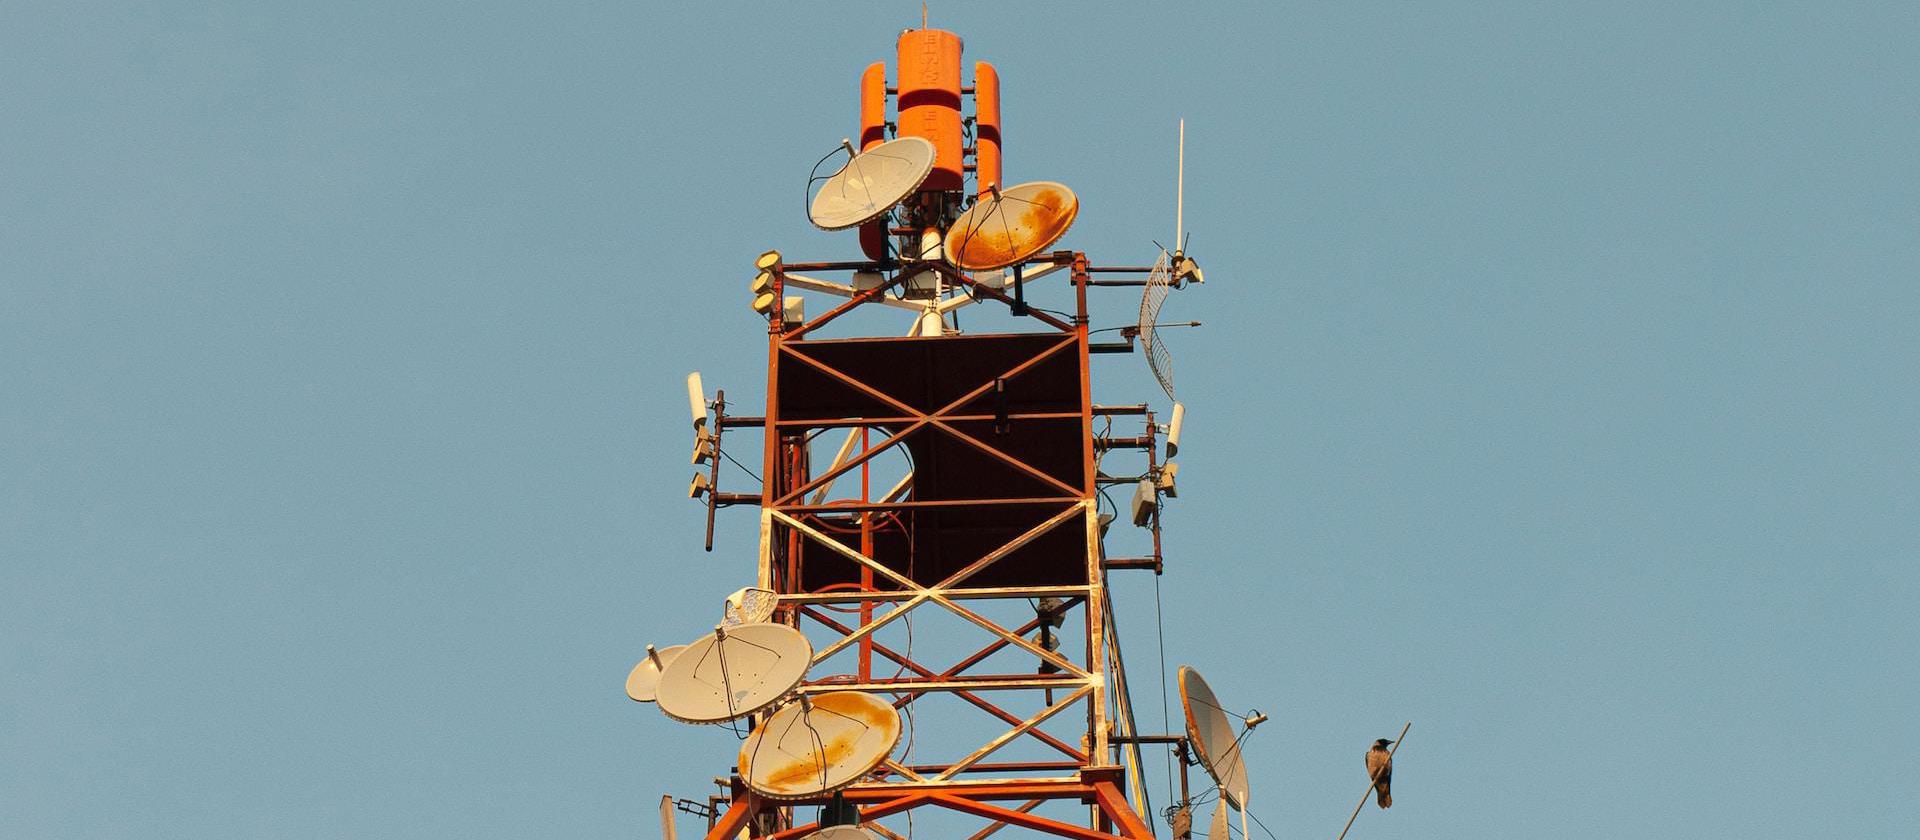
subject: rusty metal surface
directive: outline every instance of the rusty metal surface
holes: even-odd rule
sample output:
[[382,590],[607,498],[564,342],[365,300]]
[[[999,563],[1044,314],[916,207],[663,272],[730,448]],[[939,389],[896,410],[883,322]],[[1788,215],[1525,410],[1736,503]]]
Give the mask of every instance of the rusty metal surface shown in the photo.
[[891,752],[901,734],[901,717],[889,702],[873,694],[856,691],[838,691],[809,696],[805,703],[795,702],[775,712],[752,733],[742,747],[738,764],[742,780],[756,792],[773,799],[799,799],[832,792],[857,782],[874,770]]
[[1060,183],[1041,181],[1020,184],[983,197],[950,226],[944,239],[948,262],[959,268],[972,271],[997,269],[1023,262],[1050,247],[1064,235],[1077,216],[1078,202],[1073,191]]

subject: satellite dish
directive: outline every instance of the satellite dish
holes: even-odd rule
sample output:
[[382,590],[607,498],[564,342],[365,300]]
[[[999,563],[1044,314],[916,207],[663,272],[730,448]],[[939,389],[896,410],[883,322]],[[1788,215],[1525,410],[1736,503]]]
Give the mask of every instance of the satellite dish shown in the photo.
[[901,734],[901,718],[892,704],[876,695],[858,691],[833,691],[805,697],[776,711],[751,734],[742,746],[738,764],[741,778],[749,788],[771,799],[803,799],[830,793],[849,786],[872,771],[891,753]]
[[1072,190],[1056,182],[1039,181],[1025,183],[1003,190],[990,190],[950,226],[945,236],[945,257],[952,265],[965,270],[986,270],[1002,268],[1023,262],[1057,242],[1070,226],[1077,215],[1078,201]]
[[1246,770],[1230,718],[1210,688],[1197,671],[1186,665],[1178,670],[1178,685],[1185,717],[1187,734],[1200,762],[1219,785],[1223,796],[1234,807],[1244,812],[1250,791]]
[[632,699],[639,702],[654,702],[657,698],[657,688],[662,671],[686,646],[678,645],[658,650],[649,644],[646,655],[631,671],[626,680],[626,693]]
[[732,627],[747,624],[764,623],[770,620],[778,604],[778,594],[770,590],[751,587],[746,587],[735,592],[726,599],[723,615],[723,626]]
[[686,646],[661,673],[656,697],[662,712],[673,719],[693,724],[715,724],[739,718],[765,709],[792,691],[804,676],[812,657],[811,645],[799,631],[781,624],[747,624],[729,628],[722,627]]
[[809,205],[809,217],[816,226],[829,231],[856,227],[879,217],[917,190],[935,165],[936,151],[931,141],[909,135],[885,142],[854,155],[840,171],[828,178]]
[[852,825],[836,825],[826,827],[805,836],[802,840],[880,840],[878,835],[867,829]]

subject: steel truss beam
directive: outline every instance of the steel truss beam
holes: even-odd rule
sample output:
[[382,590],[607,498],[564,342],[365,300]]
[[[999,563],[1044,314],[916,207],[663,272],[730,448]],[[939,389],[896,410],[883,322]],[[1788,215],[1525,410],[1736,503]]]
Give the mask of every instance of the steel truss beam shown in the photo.
[[[985,818],[992,822],[969,840],[988,836],[1008,825],[1077,840],[1147,840],[1152,836],[1147,826],[1129,807],[1113,781],[1102,779],[1093,782],[1070,779],[1046,781],[1012,780],[964,784],[926,784],[856,787],[844,792],[845,800],[858,806],[862,826],[876,827],[875,820],[928,804]],[[1034,815],[1032,811],[1048,801],[1071,800],[1096,806],[1101,824],[1115,826],[1117,831],[1104,831]],[[795,840],[820,829],[819,823],[808,823],[769,834],[762,840]],[[1018,808],[1005,808],[991,802],[1025,800]],[[710,833],[707,840],[727,840],[726,834]]]
[[[777,509],[763,509],[763,531],[770,522],[784,525],[816,543],[891,580],[914,594],[906,602],[815,654],[813,661],[817,664],[923,603],[931,601],[1031,654],[1091,683],[1096,679],[1087,669],[962,606],[947,596],[940,585],[930,587],[922,586],[885,565],[851,548]],[[1095,517],[1093,500],[1084,500],[1061,514],[1047,520],[984,558],[955,573],[942,583],[963,581],[987,565],[1050,530],[1073,519],[1076,512],[1083,520]]]
[[[769,362],[760,538],[760,585],[774,590],[797,588],[799,564],[818,546],[854,565],[858,590],[780,594],[782,620],[810,619],[839,636],[817,651],[815,664],[860,646],[858,681],[801,686],[802,694],[851,689],[891,694],[902,708],[934,692],[957,696],[1010,727],[952,763],[910,764],[888,758],[875,775],[838,794],[859,810],[861,820],[887,840],[903,840],[875,820],[921,807],[937,807],[983,818],[988,824],[966,840],[986,840],[1009,825],[1072,840],[1147,840],[1152,834],[1121,792],[1125,771],[1108,763],[1109,672],[1107,603],[1098,524],[1086,298],[1089,268],[1084,255],[1062,250],[1039,261],[1072,271],[1077,313],[1070,317],[1031,311],[1031,319],[1059,332],[1022,333],[1047,338],[1020,345],[1019,358],[998,355],[1009,367],[936,410],[915,407],[862,380],[858,367],[809,350],[808,334],[861,305],[880,302],[905,272],[792,329],[775,317],[769,324]],[[998,465],[1035,482],[1036,497],[922,501],[902,497],[899,486],[879,500],[826,503],[833,481],[871,463],[882,452],[928,436],[967,449],[967,461]],[[873,518],[958,506],[1019,508],[1041,522],[937,582],[924,585],[879,561],[872,534]],[[940,671],[878,642],[875,632],[930,602],[985,631],[988,642],[959,662]],[[1084,538],[1085,585],[966,587],[966,582],[1040,539],[1077,520]],[[1084,474],[1060,478],[967,427],[991,420],[1073,421],[1080,420]],[[1007,627],[961,604],[969,600],[1055,597],[1085,611],[1087,648],[1084,664],[1028,639],[1042,619]],[[1078,357],[1079,394],[1059,394],[1081,410],[983,414],[975,404],[1001,383],[1026,375],[1069,352]],[[824,804],[830,797],[777,802],[761,800],[734,779],[734,803],[714,825],[707,840],[733,840],[744,832],[762,840],[796,840],[819,827],[788,823],[797,805]],[[821,378],[858,395],[868,416],[798,420],[781,416],[781,369]],[[853,455],[851,442],[816,476],[802,436],[817,428],[884,428],[884,439]],[[968,673],[992,655],[1014,647],[1058,672],[1025,674]],[[996,752],[1027,737],[1041,741],[1066,760],[989,762]],[[1040,727],[1077,707],[1086,709],[1086,730],[1078,747]],[[1032,714],[1014,713],[988,699],[1009,691],[1048,692],[1044,707]],[[977,299],[1013,302],[1003,291],[945,267],[931,266]],[[1047,802],[1070,802],[1092,806],[1086,825],[1076,825],[1033,813]],[[898,664],[912,675],[876,680],[867,667],[873,653]],[[859,605],[861,620],[844,624],[819,609],[829,605]],[[861,540],[829,534],[850,521],[863,529]],[[993,774],[1038,774],[996,779]]]
[[[944,406],[931,412],[923,412],[807,354],[782,345],[775,353],[804,364],[875,400],[884,403],[912,422],[874,447],[771,501],[770,506],[783,508],[867,461],[926,426],[931,425],[1069,495],[1080,496],[1081,490],[1065,484],[1024,462],[941,421],[955,419],[957,411],[991,391],[996,383],[1012,380],[1062,351],[1076,347],[1082,341],[1069,334],[1061,341],[1029,357],[995,377],[988,377],[981,385]],[[785,422],[775,419],[776,426]]]

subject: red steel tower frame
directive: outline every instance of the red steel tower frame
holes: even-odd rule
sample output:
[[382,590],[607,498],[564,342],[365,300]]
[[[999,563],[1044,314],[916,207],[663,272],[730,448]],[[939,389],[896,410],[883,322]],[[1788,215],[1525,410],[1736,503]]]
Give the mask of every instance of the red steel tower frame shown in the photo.
[[[891,758],[850,788],[809,798],[769,800],[734,777],[729,805],[712,823],[706,840],[793,840],[821,827],[796,815],[796,806],[822,805],[887,837],[899,838],[877,819],[931,806],[986,819],[975,840],[1009,826],[1080,840],[1145,839],[1153,833],[1126,791],[1139,783],[1137,743],[1181,739],[1134,735],[1105,578],[1115,568],[1159,568],[1157,512],[1152,520],[1153,558],[1107,559],[1100,496],[1099,454],[1108,448],[1143,448],[1154,473],[1155,427],[1146,406],[1100,407],[1092,402],[1087,299],[1096,272],[1148,270],[1094,268],[1082,252],[1054,251],[1024,261],[1027,277],[1063,272],[1070,280],[1073,310],[1055,315],[1018,305],[1006,281],[977,278],[942,261],[891,252],[889,241],[908,242],[966,200],[962,172],[975,175],[979,194],[1000,177],[999,75],[984,62],[975,65],[975,86],[961,87],[959,37],[924,28],[900,36],[900,85],[886,87],[884,65],[869,67],[861,79],[862,149],[884,140],[886,96],[899,98],[899,133],[929,137],[940,153],[935,177],[905,204],[919,224],[862,227],[863,262],[774,263],[771,298],[781,302],[803,272],[856,271],[879,281],[843,287],[847,299],[811,320],[791,319],[781,306],[769,313],[766,405],[763,417],[719,416],[716,427],[763,430],[762,488],[759,496],[713,493],[708,504],[759,504],[758,586],[778,594],[776,619],[815,638],[814,665],[851,652],[854,672],[804,682],[801,695],[855,689],[890,697],[899,710],[935,694],[955,697],[998,722],[969,753],[908,765]],[[939,285],[1026,315],[1024,332],[844,338],[819,337],[860,306],[892,302],[936,274]],[[931,662],[880,642],[877,632],[925,609],[957,617],[979,634],[958,662]],[[904,452],[913,464],[909,480],[877,496],[863,481],[859,498],[827,502],[823,492],[888,451]],[[842,428],[857,436],[830,464],[814,465],[810,443],[816,434]],[[1145,415],[1142,437],[1114,438],[1096,435],[1097,416]],[[982,663],[1015,649],[1040,665],[1028,673],[982,673]],[[1064,614],[1077,619],[1075,651],[1044,643],[1045,625]],[[988,605],[1029,605],[1034,598],[1051,607],[1023,624],[989,616]],[[1087,805],[1085,821],[1068,821],[1034,813],[1063,800]],[[1044,746],[1045,759],[994,760],[1015,743]],[[963,145],[961,99],[975,96],[972,145]]]

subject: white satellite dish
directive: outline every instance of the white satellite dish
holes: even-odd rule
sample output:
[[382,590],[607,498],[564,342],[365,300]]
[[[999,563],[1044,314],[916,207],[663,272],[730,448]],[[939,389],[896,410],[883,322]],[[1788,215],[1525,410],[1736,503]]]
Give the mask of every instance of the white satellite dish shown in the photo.
[[854,155],[840,171],[829,177],[810,203],[808,216],[816,226],[829,231],[855,227],[878,218],[919,188],[934,166],[936,155],[935,146],[924,138],[907,136],[885,142]]
[[1244,812],[1250,792],[1246,769],[1230,717],[1203,678],[1191,667],[1181,666],[1178,671],[1178,683],[1188,736],[1200,762],[1219,785],[1223,796],[1234,807]]
[[714,724],[733,720],[763,710],[791,692],[803,678],[812,660],[812,646],[799,631],[781,624],[749,624],[728,628],[722,627],[686,646],[661,672],[656,699],[665,715],[685,723]]
[[626,683],[626,692],[629,697],[638,702],[654,702],[657,697],[657,688],[662,671],[686,646],[678,645],[658,650],[651,645],[647,645],[647,655],[630,671]]
[[964,270],[992,270],[1021,263],[1050,247],[1062,237],[1077,216],[1078,200],[1072,190],[1057,182],[1040,181],[1024,183],[1004,190],[991,189],[949,227],[945,235],[945,257],[949,263]]
[[800,840],[882,840],[877,834],[867,829],[852,825],[836,825],[826,827],[805,836]]
[[739,775],[749,788],[771,799],[803,799],[830,793],[853,784],[872,771],[891,753],[901,734],[901,718],[891,703],[879,696],[859,691],[833,691],[804,697],[775,711],[744,741],[739,758]]

